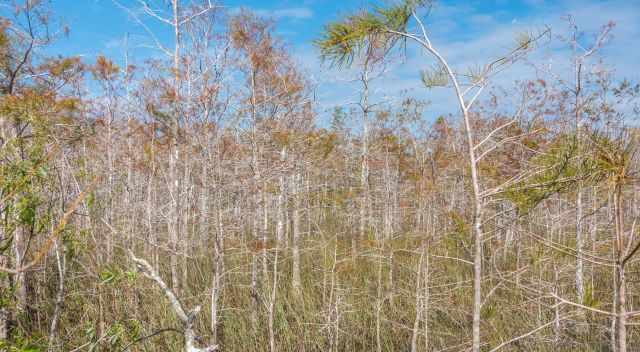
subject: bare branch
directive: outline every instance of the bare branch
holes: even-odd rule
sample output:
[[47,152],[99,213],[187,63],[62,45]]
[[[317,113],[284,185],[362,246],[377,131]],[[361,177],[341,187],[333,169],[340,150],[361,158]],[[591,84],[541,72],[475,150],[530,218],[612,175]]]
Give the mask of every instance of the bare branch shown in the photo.
[[590,307],[574,302],[570,301],[559,296],[554,293],[551,293],[551,296],[560,301],[560,302],[553,306],[554,307],[558,305],[565,304],[577,307],[583,309],[591,311],[597,313],[615,317],[616,316],[617,316],[615,313],[609,312],[594,308]]
[[[494,352],[499,350],[504,347],[512,343],[522,339],[528,337],[545,328],[553,324],[558,320],[555,319],[534,329],[526,333],[511,339],[502,343],[494,348],[490,350],[490,352]],[[560,320],[564,320],[568,318],[568,316],[564,316],[566,317],[560,318]]]
[[196,337],[193,326],[194,319],[200,310],[200,306],[197,306],[192,310],[187,313],[173,291],[166,284],[155,269],[145,260],[137,257],[130,250],[129,254],[131,258],[141,272],[148,278],[154,281],[161,289],[169,301],[173,309],[184,328],[185,346],[185,352],[207,352],[216,351],[219,347],[216,345],[210,346],[203,348],[196,348]]

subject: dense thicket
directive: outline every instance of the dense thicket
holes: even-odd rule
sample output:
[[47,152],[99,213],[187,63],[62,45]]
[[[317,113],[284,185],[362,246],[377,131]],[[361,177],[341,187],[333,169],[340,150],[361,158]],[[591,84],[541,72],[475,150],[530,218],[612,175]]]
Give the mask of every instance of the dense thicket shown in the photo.
[[[500,88],[489,83],[496,71],[507,70],[544,43],[547,35],[520,37],[514,51],[467,77],[458,87],[479,95],[445,116],[434,117],[425,102],[409,97],[383,103],[370,93],[370,85],[385,79],[380,67],[396,44],[419,37],[427,51],[437,52],[426,36],[404,37],[425,2],[408,1],[369,13],[362,12],[330,25],[317,44],[327,60],[353,66],[362,84],[358,105],[335,109],[329,123],[319,121],[312,87],[273,31],[273,24],[246,11],[230,15],[207,1],[188,3],[173,0],[130,10],[129,15],[138,22],[158,21],[173,32],[172,48],[155,41],[160,54],[135,67],[129,59],[98,57],[93,63],[74,57],[46,57],[43,50],[56,39],[53,16],[40,0],[14,4],[15,12],[0,23],[0,351],[180,351],[187,342],[228,351],[493,351],[634,351],[640,349],[640,186],[638,182],[638,85],[614,76],[598,50],[607,44],[612,23],[591,39],[574,28],[560,39],[572,51],[558,68],[535,64],[537,77]],[[459,72],[447,72],[446,61],[438,61],[434,69],[415,75],[430,89],[451,89]],[[476,312],[480,318],[478,335],[474,334]]]

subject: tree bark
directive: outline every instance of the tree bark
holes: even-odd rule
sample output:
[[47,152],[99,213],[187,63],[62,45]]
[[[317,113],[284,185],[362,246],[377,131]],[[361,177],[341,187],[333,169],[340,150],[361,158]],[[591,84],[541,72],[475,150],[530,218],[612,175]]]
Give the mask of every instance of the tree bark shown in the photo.
[[179,131],[179,112],[177,108],[180,91],[180,44],[181,38],[179,16],[179,0],[171,0],[173,19],[172,23],[174,38],[173,69],[174,79],[174,115],[171,122],[171,134],[169,164],[169,189],[171,198],[171,211],[168,218],[170,253],[171,280],[173,289],[179,292],[180,286],[178,268],[178,246],[180,227],[179,218],[180,200],[179,174],[177,169],[180,154],[179,149],[178,137]]
[[301,180],[300,173],[296,172],[292,181],[292,194],[293,198],[292,221],[293,223],[292,230],[292,286],[295,294],[299,296],[301,293],[300,260],[300,251],[299,247],[300,243],[300,217],[299,213],[300,203],[300,186]]
[[615,335],[617,339],[617,352],[627,352],[627,340],[626,321],[627,317],[626,306],[626,289],[625,266],[624,258],[625,254],[625,235],[623,209],[624,204],[623,200],[622,187],[618,184],[615,189],[613,195],[615,223],[615,232],[616,234],[614,248],[616,255],[615,277],[616,295],[616,330]]

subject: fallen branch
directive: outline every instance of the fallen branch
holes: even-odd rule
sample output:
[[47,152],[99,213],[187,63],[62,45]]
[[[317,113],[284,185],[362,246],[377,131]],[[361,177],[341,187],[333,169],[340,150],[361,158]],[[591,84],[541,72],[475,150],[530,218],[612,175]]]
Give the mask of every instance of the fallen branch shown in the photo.
[[146,260],[138,258],[130,251],[129,253],[138,270],[142,272],[146,277],[154,281],[160,287],[171,304],[173,309],[183,326],[183,334],[185,339],[184,352],[212,352],[217,350],[218,346],[214,345],[203,348],[196,347],[196,337],[193,326],[193,322],[201,307],[197,306],[187,313],[173,291],[169,288],[160,276]]

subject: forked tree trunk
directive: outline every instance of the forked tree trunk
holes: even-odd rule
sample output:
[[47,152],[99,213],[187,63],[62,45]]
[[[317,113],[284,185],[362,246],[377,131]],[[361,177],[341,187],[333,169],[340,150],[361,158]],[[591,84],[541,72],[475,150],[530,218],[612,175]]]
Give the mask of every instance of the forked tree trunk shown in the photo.
[[196,316],[200,310],[200,305],[189,311],[185,310],[172,289],[168,287],[158,273],[146,260],[135,257],[131,251],[129,254],[138,269],[148,278],[155,282],[157,286],[161,289],[168,300],[178,319],[182,325],[182,331],[184,338],[184,352],[212,352],[218,349],[218,345],[213,345],[203,348],[196,347],[198,338],[195,332],[194,323]]
[[483,88],[482,82],[478,83],[477,91],[474,96],[467,103],[465,100],[465,94],[462,90],[455,73],[451,68],[445,58],[432,45],[427,35],[424,27],[414,12],[413,15],[418,21],[423,33],[423,39],[407,33],[391,31],[394,35],[400,35],[408,39],[416,41],[427,51],[435,57],[446,73],[454,89],[454,91],[463,119],[471,177],[473,206],[472,235],[474,237],[473,284],[472,341],[472,352],[480,352],[481,341],[480,332],[480,321],[482,299],[481,294],[482,272],[482,258],[483,234],[482,228],[483,202],[477,164],[476,151],[477,146],[474,140],[473,126],[469,110],[477,97],[481,92]]

